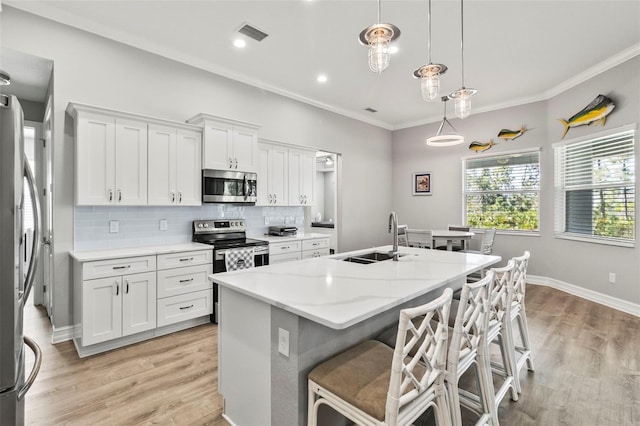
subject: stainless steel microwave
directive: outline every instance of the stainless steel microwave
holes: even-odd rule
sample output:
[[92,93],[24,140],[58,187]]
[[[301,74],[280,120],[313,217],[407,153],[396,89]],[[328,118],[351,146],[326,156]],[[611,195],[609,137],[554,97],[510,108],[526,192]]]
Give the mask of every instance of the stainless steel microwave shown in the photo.
[[234,203],[255,204],[257,197],[257,174],[242,172],[222,170],[203,169],[202,174],[202,201],[206,203]]

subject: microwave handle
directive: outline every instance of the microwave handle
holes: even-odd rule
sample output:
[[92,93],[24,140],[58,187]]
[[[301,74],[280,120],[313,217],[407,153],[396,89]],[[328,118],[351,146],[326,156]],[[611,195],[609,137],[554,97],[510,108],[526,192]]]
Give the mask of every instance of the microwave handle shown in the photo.
[[244,192],[244,197],[245,201],[248,197],[249,193],[249,184],[246,175],[243,176]]

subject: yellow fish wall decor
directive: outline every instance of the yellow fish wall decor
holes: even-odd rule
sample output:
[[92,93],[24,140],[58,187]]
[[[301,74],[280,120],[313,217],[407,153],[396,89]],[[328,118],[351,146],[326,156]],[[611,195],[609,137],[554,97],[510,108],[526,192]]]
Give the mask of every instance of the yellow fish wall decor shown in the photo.
[[519,137],[525,132],[530,130],[526,128],[526,125],[522,125],[520,129],[518,130],[501,129],[497,137],[502,139],[506,141],[507,140],[513,140]]
[[567,120],[559,119],[559,120],[564,126],[564,132],[562,136],[562,140],[565,136],[570,128],[584,125],[588,125],[600,123],[604,126],[606,122],[606,117],[615,107],[615,105],[611,99],[606,96],[600,94],[583,109]]
[[471,142],[469,146],[469,149],[475,152],[483,152],[489,149],[493,146],[495,145],[495,144],[492,138],[489,142],[484,143],[476,141]]

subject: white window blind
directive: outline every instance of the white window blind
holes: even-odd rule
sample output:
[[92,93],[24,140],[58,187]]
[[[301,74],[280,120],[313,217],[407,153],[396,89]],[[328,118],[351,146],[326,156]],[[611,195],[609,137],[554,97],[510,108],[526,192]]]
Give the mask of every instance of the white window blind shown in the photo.
[[587,139],[569,141],[554,145],[555,157],[555,236],[610,244],[633,246],[635,238],[635,152],[634,144],[635,125],[611,131],[599,133]]
[[474,228],[493,228],[505,230],[536,232],[539,226],[540,150],[530,150],[491,156],[473,157],[468,158],[463,161],[464,174],[464,207],[466,215],[466,224]]

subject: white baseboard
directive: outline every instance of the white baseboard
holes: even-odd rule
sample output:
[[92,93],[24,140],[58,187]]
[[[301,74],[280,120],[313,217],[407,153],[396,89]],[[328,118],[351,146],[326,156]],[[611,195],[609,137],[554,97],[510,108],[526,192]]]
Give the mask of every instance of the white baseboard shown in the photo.
[[636,316],[640,317],[640,305],[594,291],[561,281],[546,277],[527,275],[527,283],[537,285],[545,285],[565,292],[609,307]]
[[55,344],[74,339],[73,338],[74,328],[73,326],[56,327],[52,325],[51,344]]

